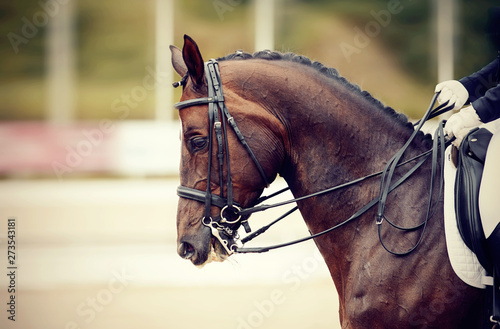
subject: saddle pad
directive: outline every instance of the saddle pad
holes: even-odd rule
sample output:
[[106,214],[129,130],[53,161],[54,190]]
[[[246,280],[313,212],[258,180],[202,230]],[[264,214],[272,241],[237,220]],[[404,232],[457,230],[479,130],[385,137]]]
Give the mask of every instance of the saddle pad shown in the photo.
[[476,256],[466,245],[463,241],[459,232],[456,219],[455,212],[454,191],[456,174],[456,169],[451,160],[451,146],[449,146],[445,153],[444,178],[445,182],[444,193],[444,210],[445,232],[448,255],[453,269],[459,278],[469,285],[474,287],[484,289],[485,285],[483,283],[486,272],[479,262]]

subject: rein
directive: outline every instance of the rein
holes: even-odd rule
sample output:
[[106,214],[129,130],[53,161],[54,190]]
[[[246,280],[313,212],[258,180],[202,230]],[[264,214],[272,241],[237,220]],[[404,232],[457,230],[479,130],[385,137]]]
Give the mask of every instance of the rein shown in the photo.
[[[212,59],[205,64],[205,72],[208,89],[208,97],[197,98],[179,102],[174,105],[176,109],[181,110],[188,107],[208,104],[208,117],[209,121],[207,190],[205,192],[185,186],[178,186],[177,191],[177,196],[205,203],[204,217],[201,223],[211,229],[212,235],[219,240],[228,254],[237,253],[261,253],[306,241],[328,233],[358,218],[378,203],[376,219],[381,244],[390,253],[396,255],[405,255],[415,250],[422,240],[426,225],[438,207],[432,204],[436,173],[439,168],[443,169],[444,159],[444,150],[451,140],[445,142],[443,130],[444,121],[440,122],[434,137],[433,148],[419,155],[405,161],[401,162],[402,157],[418,132],[426,121],[453,108],[445,103],[433,109],[439,93],[435,94],[427,111],[423,118],[417,122],[414,132],[406,143],[390,160],[383,171],[370,174],[352,181],[307,195],[282,202],[266,205],[261,203],[290,189],[285,188],[271,195],[259,198],[253,207],[241,209],[238,203],[234,201],[229,156],[226,121],[228,122],[238,139],[254,162],[265,184],[269,185],[268,179],[262,167],[241,133],[236,123],[226,107],[222,87],[219,69],[217,61]],[[241,224],[247,233],[252,232],[247,220],[250,214],[293,203],[342,189],[379,175],[382,175],[380,195],[372,200],[343,222],[321,232],[299,239],[284,243],[266,247],[243,248],[241,245],[253,239],[267,230],[271,226],[295,211],[299,207],[295,207],[269,224],[248,235],[240,241],[237,230]],[[432,155],[431,185],[426,216],[423,222],[413,227],[406,228],[398,226],[387,219],[384,215],[386,199],[389,193],[399,186],[419,168]],[[388,249],[383,241],[381,233],[381,225],[384,219],[395,228],[406,231],[411,231],[422,228],[422,232],[418,241],[411,249],[403,253],[394,252]],[[220,195],[211,194],[210,180],[212,167],[213,137],[214,132],[217,145],[217,156],[219,167],[219,177]],[[419,161],[395,182],[391,183],[395,169],[417,160]],[[223,167],[225,163],[227,170],[227,196],[223,196]],[[221,209],[219,217],[212,218],[210,210],[213,205]],[[438,201],[441,194],[443,182],[443,175],[441,175]],[[439,154],[441,161],[438,168],[437,161]]]
[[[422,240],[426,224],[438,208],[436,207],[432,210],[433,189],[434,185],[434,178],[438,168],[437,163],[438,150],[441,154],[439,168],[443,168],[444,160],[444,152],[446,148],[453,140],[445,141],[443,129],[445,121],[441,121],[437,130],[434,136],[433,148],[404,162],[398,163],[404,153],[418,132],[426,121],[448,111],[453,108],[445,103],[432,110],[439,94],[438,92],[433,98],[427,111],[422,120],[418,121],[414,132],[407,142],[391,159],[384,170],[379,172],[373,173],[346,183],[339,185],[301,197],[270,205],[255,206],[247,209],[242,209],[241,214],[247,214],[262,211],[325,194],[356,184],[367,179],[381,175],[383,176],[381,187],[383,191],[379,197],[373,199],[350,217],[342,222],[330,228],[312,235],[285,243],[275,245],[266,247],[242,248],[238,248],[234,251],[238,253],[260,253],[292,245],[319,237],[333,231],[358,218],[378,203],[379,209],[376,219],[376,223],[378,227],[379,239],[385,250],[394,255],[399,256],[407,255],[417,248]],[[398,226],[390,221],[383,215],[385,208],[386,199],[388,194],[399,186],[417,170],[431,155],[433,160],[431,174],[431,186],[429,194],[429,200],[427,212],[425,220],[416,226],[407,228]],[[381,225],[384,218],[392,227],[405,231],[412,231],[422,227],[424,228],[417,243],[409,250],[403,253],[399,253],[392,251],[384,244],[381,233]],[[422,158],[398,180],[394,184],[390,185],[395,168],[402,166],[419,159]],[[246,243],[267,230],[271,226],[298,209],[295,207],[284,215],[250,235],[242,239],[242,243]],[[443,176],[441,175],[438,201],[441,194],[443,181]],[[272,195],[272,196],[288,190],[288,187]],[[270,197],[264,197],[265,200]],[[389,167],[392,169],[388,172]]]

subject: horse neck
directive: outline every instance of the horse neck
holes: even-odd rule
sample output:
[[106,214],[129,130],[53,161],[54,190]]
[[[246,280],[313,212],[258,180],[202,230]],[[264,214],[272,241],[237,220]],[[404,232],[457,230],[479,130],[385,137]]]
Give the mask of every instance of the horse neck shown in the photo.
[[[312,193],[324,188],[351,180],[382,170],[387,162],[401,147],[411,135],[412,130],[391,112],[385,109],[379,104],[341,83],[328,78],[306,80],[301,76],[300,81],[304,83],[298,90],[292,91],[286,90],[281,97],[277,94],[279,104],[276,108],[285,109],[278,114],[283,117],[289,135],[290,145],[287,162],[281,174],[287,181],[295,194],[302,195]],[[422,145],[410,147],[408,154],[416,154],[425,149]]]
[[[286,132],[282,137],[285,150],[285,156],[279,173],[287,182],[296,198],[315,192],[382,170],[387,162],[406,141],[413,131],[389,112],[347,83],[320,73],[315,69],[301,64],[284,61],[246,60],[226,63],[221,67],[227,88],[238,94],[243,98],[264,108],[280,121]],[[378,194],[380,185],[378,178],[369,181],[341,191],[301,202],[299,207],[306,222],[313,232],[333,226],[331,218],[333,213],[338,220],[345,219]],[[425,151],[424,143],[418,143],[406,152],[407,156]]]
[[[275,115],[284,126],[287,134],[284,139],[286,154],[280,173],[285,179],[296,197],[303,196],[383,169],[388,161],[406,142],[412,131],[387,111],[369,101],[358,92],[352,92],[327,78],[315,79],[305,74],[292,74],[288,71],[273,72],[269,66],[267,71],[259,70],[246,73],[244,81],[246,95]],[[444,240],[442,200],[439,200],[436,213],[426,226],[425,236],[417,250],[406,257],[393,257],[381,247],[377,231],[380,227],[384,241],[402,251],[408,251],[417,242],[422,229],[406,234],[397,232],[385,221],[380,225],[375,225],[375,208],[371,209],[363,216],[334,231],[314,239],[329,269],[338,291],[340,306],[340,317],[343,325],[355,328],[357,321],[366,323],[367,318],[373,319],[374,314],[380,311],[399,308],[403,310],[393,322],[400,328],[408,325],[407,314],[416,314],[423,304],[411,302],[405,306],[402,296],[430,296],[443,287],[442,282],[447,282],[452,288],[449,294],[460,284],[448,263]],[[312,198],[299,202],[300,211],[311,233],[317,233],[333,226],[348,218],[366,204],[379,195],[380,181],[377,177],[336,192]],[[411,227],[423,221],[426,211],[429,188],[430,161],[427,162],[389,196],[385,215],[402,227]],[[430,148],[426,140],[418,135],[416,140],[405,153],[405,159],[420,154]],[[264,78],[252,81],[254,72]],[[409,169],[406,166],[397,171],[396,176]],[[448,316],[437,317],[439,321],[453,316],[450,311]],[[463,303],[460,298],[455,298],[454,304]]]
[[[296,197],[307,195],[382,170],[387,162],[404,144],[413,131],[391,113],[343,83],[327,77],[318,78],[304,73],[294,76],[287,72],[280,75],[279,81],[266,89],[274,91],[265,99],[265,105],[278,116],[285,126],[288,133],[289,148],[283,169],[280,173],[285,179]],[[311,232],[315,233],[331,227],[346,219],[378,195],[380,187],[379,178],[373,178],[367,181],[337,192],[299,202],[299,207],[303,217]],[[348,237],[364,227],[373,227],[374,216],[373,212],[344,229],[316,240],[324,255],[340,255],[330,249],[345,250],[352,239]],[[411,179],[413,190],[399,197],[401,199],[425,200],[425,196],[428,176],[422,177],[415,175]],[[406,151],[406,157],[419,154],[427,148],[421,140]],[[423,201],[413,202],[417,207]],[[289,82],[283,84],[283,79]]]
[[[413,131],[390,113],[357,92],[347,90],[337,83],[317,83],[315,79],[306,80],[301,76],[302,88],[274,92],[277,108],[282,110],[278,113],[287,128],[290,147],[281,175],[285,178],[295,197],[303,196],[383,170],[387,162],[405,143]],[[316,244],[323,256],[341,297],[346,283],[345,278],[359,270],[359,265],[370,261],[367,255],[382,257],[388,253],[381,247],[375,228],[375,206],[358,219],[328,234],[315,239]],[[347,188],[331,193],[305,200],[298,203],[302,215],[311,233],[318,233],[344,221],[380,194],[380,177],[376,177]],[[428,198],[429,167],[428,160],[408,181],[391,194],[387,206],[386,214],[404,227],[410,227],[422,221]],[[405,158],[420,154],[429,148],[424,139],[420,139],[406,151]],[[435,228],[441,221],[435,220],[430,225],[426,239],[434,240],[441,230]],[[401,251],[409,250],[419,231],[407,239]],[[395,235],[391,231],[390,239]]]

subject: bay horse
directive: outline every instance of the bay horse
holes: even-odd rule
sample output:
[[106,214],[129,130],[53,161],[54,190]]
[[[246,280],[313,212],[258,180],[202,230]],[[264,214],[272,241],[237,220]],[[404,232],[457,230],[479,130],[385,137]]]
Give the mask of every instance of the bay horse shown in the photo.
[[[301,197],[383,170],[390,159],[415,131],[405,116],[385,106],[369,94],[340,76],[337,71],[299,55],[265,51],[252,54],[239,52],[205,63],[195,41],[185,35],[183,50],[171,46],[173,67],[182,79],[177,85],[183,85],[182,97],[177,105],[182,125],[179,199],[177,217],[178,251],[180,256],[199,266],[214,260],[223,261],[233,252],[231,235],[236,227],[248,220],[243,210],[254,206],[265,188],[279,175],[286,181],[294,197]],[[383,220],[376,219],[376,209],[370,208],[354,220],[331,232],[313,238],[329,269],[339,295],[341,328],[478,328],[484,307],[484,291],[467,285],[456,276],[448,259],[445,243],[442,194],[437,201],[435,213],[424,226],[418,225],[424,220],[429,196],[430,184],[431,163],[427,160],[403,183],[388,195]],[[296,203],[311,234],[322,232],[342,222],[380,194],[380,179],[371,177],[348,187],[302,199]],[[433,141],[431,136],[419,132],[403,156],[409,159],[429,150]],[[396,226],[419,227],[414,230],[400,232],[386,222],[390,219]],[[380,243],[382,238],[386,247],[396,253],[418,248],[402,256],[389,253]],[[395,177],[402,177],[405,165],[395,169]]]

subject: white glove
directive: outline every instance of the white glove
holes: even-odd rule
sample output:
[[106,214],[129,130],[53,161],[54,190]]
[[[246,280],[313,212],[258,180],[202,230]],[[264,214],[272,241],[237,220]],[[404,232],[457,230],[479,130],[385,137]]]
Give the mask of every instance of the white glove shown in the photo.
[[449,80],[437,84],[435,88],[435,92],[440,92],[437,101],[442,104],[448,101],[448,105],[455,104],[453,110],[459,109],[464,105],[467,100],[469,96],[467,89],[457,80]]
[[453,141],[453,145],[459,147],[462,140],[472,128],[479,126],[482,123],[473,106],[468,106],[457,113],[453,114],[447,121],[444,128],[444,132],[451,138],[451,137],[455,136],[455,141]]

